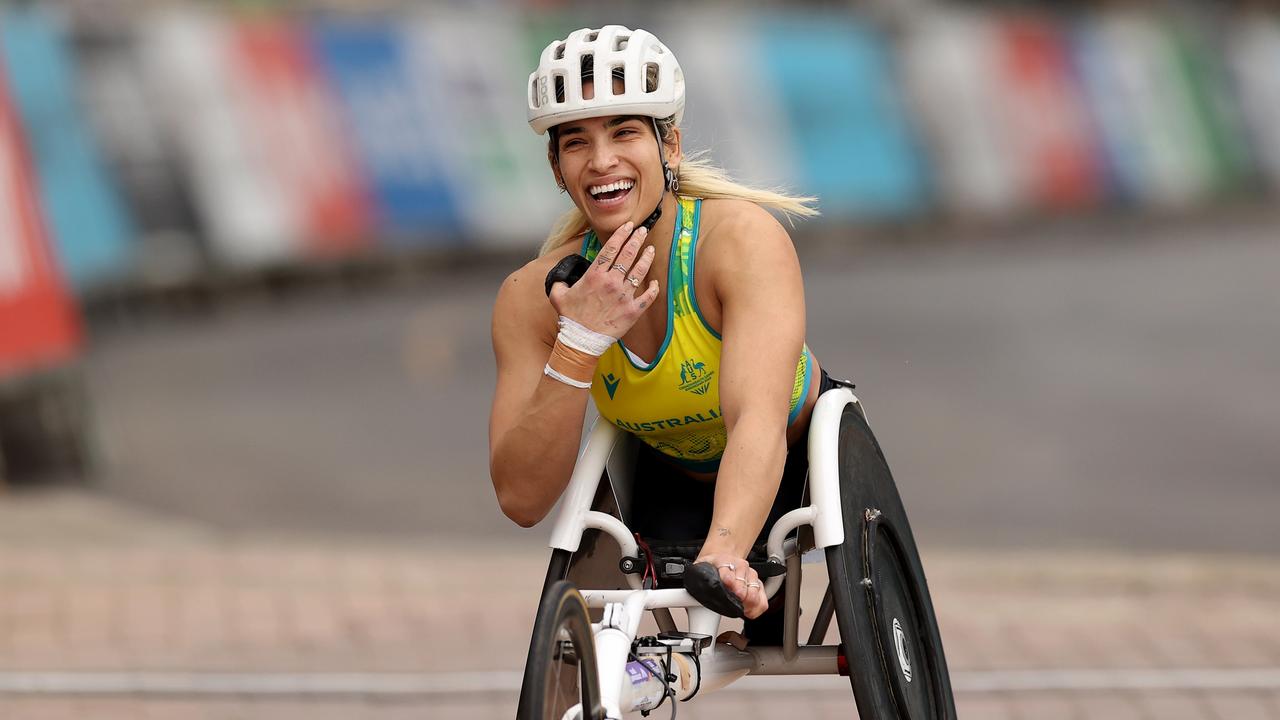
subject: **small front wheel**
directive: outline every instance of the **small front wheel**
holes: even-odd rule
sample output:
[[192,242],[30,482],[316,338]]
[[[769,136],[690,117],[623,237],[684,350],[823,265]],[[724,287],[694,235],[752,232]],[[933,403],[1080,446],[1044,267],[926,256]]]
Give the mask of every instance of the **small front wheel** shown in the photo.
[[593,641],[587,606],[582,596],[571,582],[562,579],[550,585],[542,597],[535,622],[530,651],[524,673],[518,720],[564,720],[567,712],[576,706],[581,706],[580,720],[604,720]]

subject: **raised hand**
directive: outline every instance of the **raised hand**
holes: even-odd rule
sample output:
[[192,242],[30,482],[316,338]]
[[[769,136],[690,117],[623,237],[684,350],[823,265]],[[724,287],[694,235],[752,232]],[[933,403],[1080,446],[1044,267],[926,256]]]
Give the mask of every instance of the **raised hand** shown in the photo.
[[652,246],[643,247],[648,231],[643,227],[633,232],[634,223],[628,222],[618,228],[600,250],[591,268],[571,287],[562,282],[554,283],[549,298],[558,314],[571,319],[593,331],[617,338],[625,334],[657,297],[660,286],[656,280],[650,280],[644,290],[639,290],[652,264],[655,252]]

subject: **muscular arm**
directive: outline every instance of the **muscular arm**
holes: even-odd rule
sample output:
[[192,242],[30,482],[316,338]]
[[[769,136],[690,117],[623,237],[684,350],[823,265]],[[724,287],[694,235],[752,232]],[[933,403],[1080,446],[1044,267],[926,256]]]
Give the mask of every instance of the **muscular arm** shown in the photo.
[[490,474],[503,513],[522,527],[532,527],[548,513],[568,483],[576,457],[589,391],[568,386],[544,375],[542,371],[550,353],[557,317],[542,295],[541,279],[526,268],[511,275],[504,283],[495,302],[492,334],[497,367],[497,379],[490,420]]
[[796,366],[804,342],[805,312],[802,278],[794,247],[785,230],[766,212],[751,205],[751,211],[733,219],[715,249],[715,286],[723,313],[720,399],[728,436],[717,479],[712,522],[702,554],[724,554],[744,559],[765,522],[779,486],[786,456],[786,427]]
[[[500,505],[507,516],[525,528],[534,525],[547,514],[569,482],[583,425],[588,392],[544,376],[543,369],[550,359],[553,369],[563,372],[555,363],[567,361],[577,380],[589,383],[598,358],[580,350],[568,349],[555,338],[558,314],[608,338],[621,337],[653,302],[660,288],[653,280],[641,291],[624,279],[628,274],[638,279],[646,277],[654,256],[652,248],[640,252],[648,230],[632,231],[634,223],[624,223],[603,246],[597,261],[572,288],[561,282],[553,287],[549,303],[544,294],[545,263],[531,263],[509,277],[500,290],[494,309],[493,338],[498,374],[490,422],[490,473]],[[610,260],[623,267],[624,273],[613,272]]]

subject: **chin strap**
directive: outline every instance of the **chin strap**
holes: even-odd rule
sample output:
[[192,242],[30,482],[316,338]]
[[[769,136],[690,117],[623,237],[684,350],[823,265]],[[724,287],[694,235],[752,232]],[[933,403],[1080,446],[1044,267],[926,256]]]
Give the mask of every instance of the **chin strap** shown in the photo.
[[678,191],[679,183],[675,172],[670,169],[665,158],[663,144],[658,124],[657,118],[651,118],[658,147],[663,172],[664,186],[657,206],[654,210],[640,225],[647,231],[651,230],[661,217],[662,213],[662,202],[668,189],[674,192]]

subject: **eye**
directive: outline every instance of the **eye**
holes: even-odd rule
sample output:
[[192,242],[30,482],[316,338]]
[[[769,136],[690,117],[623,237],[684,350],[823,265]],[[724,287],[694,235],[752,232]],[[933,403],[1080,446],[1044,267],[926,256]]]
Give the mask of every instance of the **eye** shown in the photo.
[[562,150],[566,150],[574,148],[580,146],[585,145],[585,141],[580,138],[572,138],[565,141],[562,146]]
[[622,136],[635,135],[639,134],[638,128],[630,127],[623,127],[617,131],[616,135],[620,137]]

